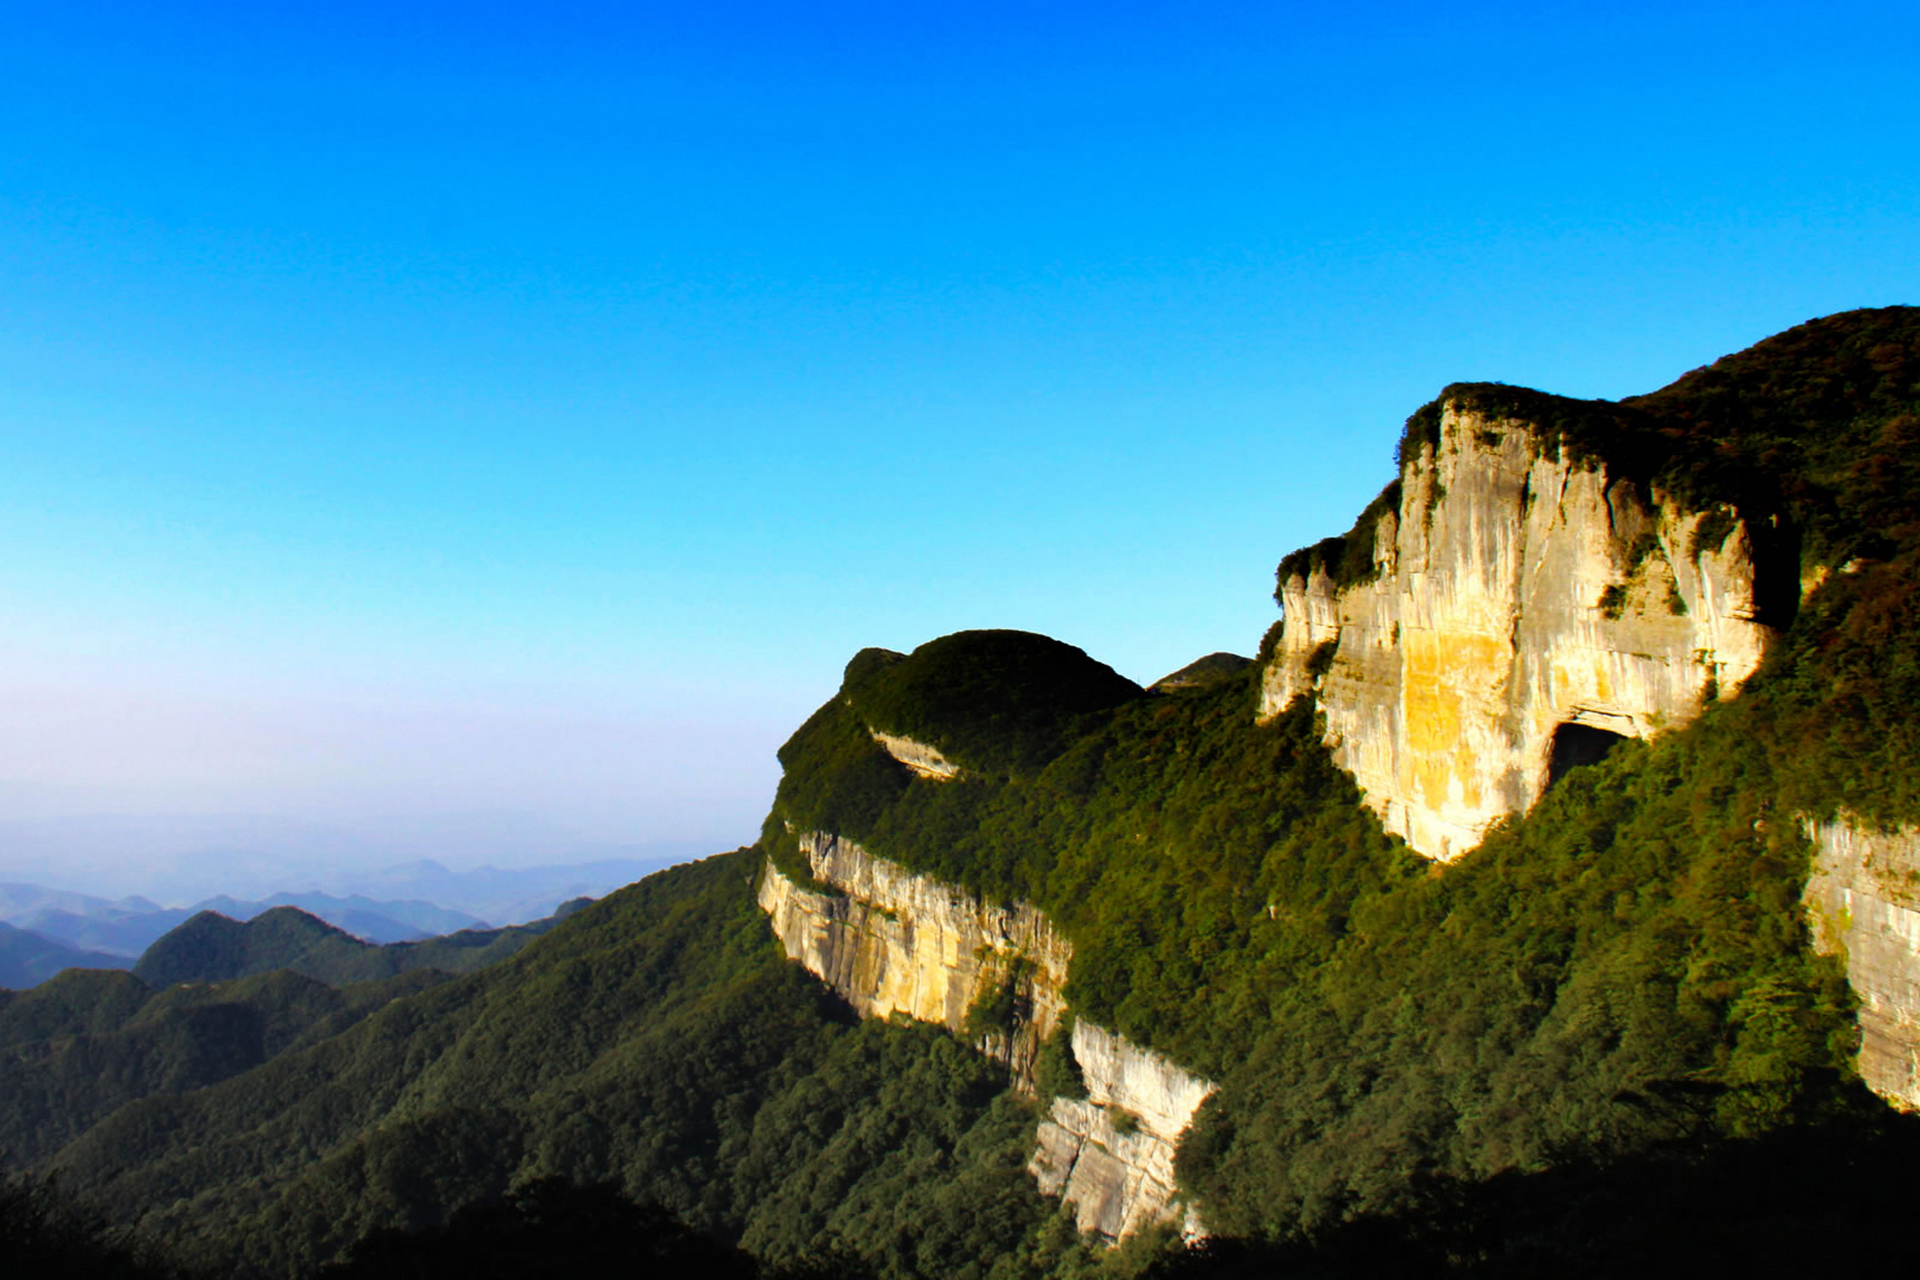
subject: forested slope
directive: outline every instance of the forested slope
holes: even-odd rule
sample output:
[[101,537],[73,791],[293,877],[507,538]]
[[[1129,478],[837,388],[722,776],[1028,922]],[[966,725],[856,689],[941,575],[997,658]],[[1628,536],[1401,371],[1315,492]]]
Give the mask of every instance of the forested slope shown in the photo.
[[[1709,707],[1693,726],[1577,771],[1444,874],[1384,835],[1325,752],[1309,698],[1260,727],[1246,679],[1125,703],[1027,775],[918,779],[871,742],[860,712],[871,663],[850,664],[847,684],[782,751],[786,773],[764,839],[782,868],[803,872],[793,832],[823,829],[954,885],[1037,903],[1073,936],[1072,1005],[1222,1082],[1182,1155],[1182,1173],[1217,1229],[1279,1235],[1346,1216],[1404,1207],[1423,1178],[1473,1179],[1879,1111],[1850,1075],[1855,1030],[1841,965],[1812,953],[1799,902],[1810,856],[1799,818],[1847,807],[1888,822],[1920,817],[1910,746],[1920,697],[1915,580],[1920,454],[1902,447],[1920,407],[1920,311],[1893,309],[1831,318],[1760,345],[1630,407],[1575,402],[1504,387],[1450,388],[1544,427],[1547,437],[1708,503],[1725,501],[1767,532],[1755,555],[1796,593],[1774,611],[1784,635],[1740,696]],[[986,696],[921,729],[962,741]],[[890,664],[889,679],[905,681],[919,653]],[[1407,426],[1414,443],[1433,419],[1424,409]]]
[[1050,1271],[1085,1252],[1023,1172],[1032,1108],[1006,1093],[1004,1073],[936,1031],[852,1023],[814,982],[782,959],[751,899],[756,857],[745,851],[662,873],[583,911],[514,959],[385,1006],[343,1033],[211,1088],[125,1106],[51,1160],[68,1186],[115,1216],[182,1244],[194,1259],[292,1274],[334,1257],[372,1227],[428,1227],[469,1201],[499,1196],[518,1181],[555,1174],[585,1185],[612,1178],[626,1193],[775,1261],[796,1259],[834,1240],[888,1274],[968,1274],[965,1259],[1024,1275],[1023,1253],[1040,1250]]
[[124,972],[72,969],[29,991],[0,992],[0,1148],[9,1166],[20,1167],[49,1155],[121,1106],[149,1095],[183,1093],[232,1077],[300,1045],[325,1040],[377,1008],[442,981],[446,975],[426,970],[390,980],[337,988],[285,970],[241,981],[175,986],[157,990]]
[[338,984],[370,981],[412,971],[434,969],[449,973],[465,973],[509,957],[585,902],[568,903],[548,919],[496,929],[470,929],[424,940],[381,944],[366,941],[291,905],[271,909],[243,922],[209,910],[198,913],[153,942],[132,970],[149,985],[223,981],[288,969],[323,982]]

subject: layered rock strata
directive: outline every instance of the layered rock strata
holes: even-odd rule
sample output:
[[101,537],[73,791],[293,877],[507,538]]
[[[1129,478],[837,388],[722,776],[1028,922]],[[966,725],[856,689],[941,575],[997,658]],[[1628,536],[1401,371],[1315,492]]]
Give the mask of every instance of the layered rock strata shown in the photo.
[[1904,1109],[1920,1108],[1920,826],[1881,832],[1844,814],[1837,821],[1805,824],[1816,854],[1803,899],[1817,950],[1844,958],[1849,981],[1859,1001],[1858,1019],[1862,1035],[1857,1067],[1867,1086]]
[[1061,1022],[1071,947],[1040,911],[1022,902],[1009,907],[984,903],[975,895],[906,870],[830,833],[802,833],[798,838],[815,880],[838,891],[828,895],[799,888],[769,864],[760,886],[759,901],[787,953],[844,997],[861,1016],[883,1018],[898,1014],[943,1025],[956,1035],[969,1036],[969,1012],[1002,1001],[1012,1010],[1010,1025],[987,1030],[979,1047],[1000,1060],[1030,1089],[1037,1049]]
[[[799,841],[814,879],[833,892],[803,888],[768,863],[757,896],[785,950],[868,1018],[902,1015],[943,1025],[1007,1064],[1018,1086],[1031,1093],[1036,1055],[1067,1014],[1064,992],[1072,948],[1041,911],[1023,902],[1006,907],[900,867],[832,834],[801,833]],[[1069,1042],[1088,1092],[1083,1100],[1056,1099],[1040,1130],[1031,1169],[1044,1193],[1066,1198],[1083,1228],[1117,1240],[1147,1225],[1181,1219],[1173,1168],[1174,1154],[1192,1115],[1214,1087],[1157,1054],[1077,1018]],[[987,1007],[1007,1011],[1007,1021],[982,1030],[972,1014]]]
[[1642,737],[1686,723],[1712,696],[1730,694],[1756,669],[1771,631],[1756,620],[1753,559],[1748,531],[1732,514],[1683,510],[1657,489],[1647,494],[1605,469],[1544,450],[1531,423],[1487,417],[1450,401],[1442,410],[1438,447],[1428,443],[1402,466],[1399,503],[1352,536],[1371,538],[1371,577],[1341,586],[1320,566],[1282,581],[1283,633],[1263,675],[1261,716],[1270,718],[1301,696],[1314,696],[1326,718],[1326,740],[1387,826],[1425,855],[1445,861],[1473,848],[1496,819],[1531,806],[1560,764],[1579,763],[1617,737]]

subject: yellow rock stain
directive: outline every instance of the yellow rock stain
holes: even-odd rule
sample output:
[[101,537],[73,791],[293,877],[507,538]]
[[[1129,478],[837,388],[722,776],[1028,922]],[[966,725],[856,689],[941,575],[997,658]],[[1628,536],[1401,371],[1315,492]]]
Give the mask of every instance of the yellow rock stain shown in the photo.
[[1445,807],[1457,782],[1466,806],[1477,808],[1482,801],[1478,763],[1466,730],[1494,728],[1504,704],[1501,696],[1509,673],[1510,649],[1504,638],[1474,631],[1420,631],[1408,633],[1403,644],[1402,712],[1408,746],[1408,780],[1430,809]]

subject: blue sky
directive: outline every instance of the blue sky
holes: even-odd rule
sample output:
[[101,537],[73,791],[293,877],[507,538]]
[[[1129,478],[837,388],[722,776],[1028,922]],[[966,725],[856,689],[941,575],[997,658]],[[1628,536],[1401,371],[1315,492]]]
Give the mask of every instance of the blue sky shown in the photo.
[[0,814],[275,812],[336,821],[498,809],[604,841],[750,839],[776,775],[771,752],[865,644],[905,648],[963,626],[1021,626],[1066,638],[1144,682],[1215,648],[1250,652],[1271,618],[1271,566],[1290,548],[1339,529],[1387,478],[1400,421],[1449,380],[1499,379],[1587,397],[1633,394],[1815,314],[1920,299],[1919,11],[1909,4],[1680,4],[1651,5],[60,5],[11,13],[0,55],[0,632]]

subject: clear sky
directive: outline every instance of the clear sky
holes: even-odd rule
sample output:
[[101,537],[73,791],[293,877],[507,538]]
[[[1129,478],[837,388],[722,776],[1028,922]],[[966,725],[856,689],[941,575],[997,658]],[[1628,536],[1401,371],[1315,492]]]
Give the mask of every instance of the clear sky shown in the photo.
[[726,4],[73,4],[8,7],[0,73],[0,815],[273,813],[347,824],[491,811],[603,841],[750,840],[777,774],[771,753],[866,644],[903,648],[965,626],[1017,626],[1060,636],[1144,682],[1217,648],[1250,653],[1272,618],[1271,567],[1292,547],[1342,528],[1387,478],[1401,420],[1448,381],[1492,378],[1585,397],[1633,394],[1816,314],[1920,299],[1920,5],[1904,4]]

